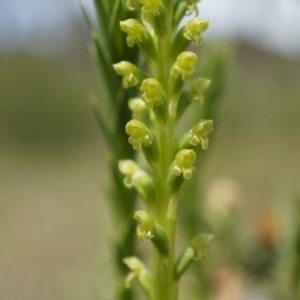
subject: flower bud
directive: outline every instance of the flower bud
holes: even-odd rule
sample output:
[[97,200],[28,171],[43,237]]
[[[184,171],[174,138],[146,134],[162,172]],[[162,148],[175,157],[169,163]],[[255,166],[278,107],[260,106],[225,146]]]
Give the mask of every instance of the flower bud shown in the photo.
[[145,109],[145,103],[141,98],[137,97],[135,98],[133,98],[129,99],[128,106],[131,111],[132,111],[132,115],[133,119],[141,119],[142,114]]
[[148,109],[152,109],[154,103],[156,106],[160,106],[164,104],[163,96],[164,92],[160,82],[153,78],[148,78],[143,81],[140,88],[141,91],[145,93],[142,94],[142,99],[144,100],[145,104],[145,105]]
[[123,261],[128,267],[131,271],[127,276],[125,280],[125,284],[126,288],[130,288],[131,287],[131,283],[134,278],[137,278],[140,285],[149,297],[151,299],[153,299],[154,291],[152,274],[151,276],[150,272],[149,272],[141,261],[141,260],[134,256],[131,257],[127,257],[123,259]]
[[202,33],[208,28],[209,22],[208,20],[205,20],[198,17],[197,17],[193,19],[187,22],[187,23],[185,26],[185,31],[183,34],[184,37],[189,40],[195,40],[195,41],[197,45],[201,45],[202,40],[201,33]]
[[133,19],[128,19],[124,21],[120,21],[120,26],[122,31],[128,34],[126,40],[128,47],[133,47],[135,43],[136,44],[140,43],[143,39],[143,35],[145,30],[144,26],[137,21]]

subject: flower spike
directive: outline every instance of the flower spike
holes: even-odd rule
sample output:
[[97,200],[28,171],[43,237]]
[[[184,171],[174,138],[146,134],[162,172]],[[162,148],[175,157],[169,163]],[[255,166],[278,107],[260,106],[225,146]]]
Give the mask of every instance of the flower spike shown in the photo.
[[197,45],[201,45],[202,39],[201,33],[202,33],[208,28],[209,22],[208,20],[205,20],[198,17],[196,17],[188,22],[185,27],[184,37],[189,40],[195,40],[195,41]]

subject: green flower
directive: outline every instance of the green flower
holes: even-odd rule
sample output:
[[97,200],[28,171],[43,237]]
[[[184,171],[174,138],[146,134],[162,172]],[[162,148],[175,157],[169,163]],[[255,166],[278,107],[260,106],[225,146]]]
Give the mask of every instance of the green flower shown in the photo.
[[128,34],[126,40],[128,47],[133,47],[135,43],[136,44],[140,43],[143,39],[143,34],[145,30],[145,29],[142,24],[141,24],[137,21],[133,19],[128,19],[124,21],[120,21],[120,26],[122,31]]
[[201,33],[202,33],[208,28],[209,22],[208,20],[205,20],[198,17],[196,17],[188,22],[185,27],[184,37],[189,40],[195,40],[196,44],[199,45],[201,44],[202,40],[202,38]]
[[157,80],[152,78],[148,78],[143,81],[140,88],[141,91],[145,93],[142,94],[142,98],[145,102],[145,106],[149,109],[152,109],[154,103],[156,106],[160,106],[164,104],[163,97],[163,89],[161,85]]
[[204,101],[203,92],[204,91],[210,86],[211,82],[211,80],[203,78],[197,78],[191,85],[191,89],[193,97],[193,100],[201,103],[202,105]]
[[171,73],[174,77],[179,77],[181,74],[183,82],[184,81],[186,81],[190,79],[195,75],[196,71],[194,67],[195,67],[198,62],[198,59],[195,53],[188,51],[186,51],[179,54],[175,63],[172,68]]
[[158,16],[160,13],[159,7],[161,6],[161,1],[159,0],[139,0],[140,3],[143,4],[142,11],[142,17],[144,20],[148,20],[152,17],[154,16]]
[[129,99],[128,104],[129,109],[134,113],[132,115],[133,119],[140,119],[145,108],[145,103],[142,98],[137,97],[135,98],[133,98]]
[[154,299],[154,295],[153,278],[151,273],[147,270],[145,266],[140,259],[134,256],[130,256],[132,257],[127,257],[123,259],[123,262],[127,265],[130,270],[130,271],[125,280],[125,284],[126,288],[130,288],[131,286],[131,282],[136,278],[142,288],[149,297],[149,299]]
[[190,149],[185,149],[178,152],[175,157],[175,165],[172,171],[173,175],[179,176],[182,174],[185,179],[189,179],[191,178],[194,171],[193,163],[194,164],[196,160],[196,155],[194,151]]
[[148,212],[141,210],[137,211],[136,211],[133,217],[138,221],[141,223],[141,224],[137,226],[137,233],[138,241],[139,239],[142,243],[145,239],[152,239],[154,236],[153,231],[155,227],[155,222],[153,218]]
[[191,12],[195,11],[198,12],[197,3],[201,0],[187,0],[188,8],[189,11]]
[[213,121],[211,120],[202,120],[195,124],[191,130],[192,136],[192,137],[189,142],[192,146],[195,146],[201,143],[203,150],[205,150],[208,148],[208,144],[209,140],[207,136],[213,131]]
[[129,138],[128,140],[135,150],[140,150],[142,147],[142,145],[146,147],[147,147],[152,144],[152,142],[148,134],[148,127],[142,122],[138,120],[132,120],[127,123],[127,124],[125,129],[127,134],[131,136]]
[[136,171],[139,170],[139,166],[132,160],[120,160],[118,164],[118,167],[120,171],[123,175],[125,175],[123,182],[126,187],[130,188],[134,185],[132,183],[132,178]]
[[127,61],[122,61],[120,62],[112,65],[117,74],[123,76],[122,81],[123,86],[124,88],[128,88],[132,86],[135,86],[139,81],[137,77],[135,75],[136,70],[137,72],[137,67],[133,64]]

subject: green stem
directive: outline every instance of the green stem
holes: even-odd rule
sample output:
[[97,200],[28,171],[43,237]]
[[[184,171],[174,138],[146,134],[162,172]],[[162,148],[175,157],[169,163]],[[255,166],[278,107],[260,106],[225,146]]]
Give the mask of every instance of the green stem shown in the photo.
[[[175,229],[177,213],[177,198],[172,195],[167,186],[167,182],[168,170],[174,158],[175,145],[174,140],[174,135],[175,125],[174,118],[169,116],[165,123],[156,127],[156,135],[159,142],[161,155],[160,161],[156,169],[153,173],[157,191],[158,204],[155,212],[158,223],[166,229],[170,245],[170,252],[167,258],[163,257],[154,249],[154,269],[155,291],[155,299],[164,300],[177,300],[177,284],[174,278],[174,263],[175,241]],[[158,37],[157,77],[166,92],[168,91],[168,84],[171,67],[173,63],[170,53],[171,48],[172,28],[173,4],[167,0],[167,20],[166,29],[163,35]],[[168,94],[168,103],[171,100]]]

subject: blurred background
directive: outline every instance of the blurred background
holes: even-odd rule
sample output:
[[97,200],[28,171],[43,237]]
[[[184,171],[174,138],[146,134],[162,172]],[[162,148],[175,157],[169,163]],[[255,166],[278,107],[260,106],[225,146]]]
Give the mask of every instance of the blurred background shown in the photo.
[[[78,1],[72,0],[54,0],[50,1],[32,0],[0,0],[0,300],[48,300],[111,299],[111,286],[112,271],[108,266],[111,237],[115,230],[108,204],[104,200],[105,186],[110,182],[106,162],[109,157],[105,144],[87,102],[88,96],[93,93],[101,95],[96,73],[88,53],[89,32],[81,14]],[[210,19],[210,28],[204,35],[205,44],[219,40],[229,43],[234,51],[234,58],[228,77],[228,87],[220,109],[220,128],[215,136],[204,165],[205,193],[208,199],[230,199],[238,196],[244,227],[255,226],[262,214],[272,215],[276,220],[278,235],[284,235],[291,211],[290,200],[300,192],[300,2],[296,0],[268,0],[239,1],[203,0],[200,6],[200,16]],[[92,1],[86,1],[89,8],[93,12]]]

